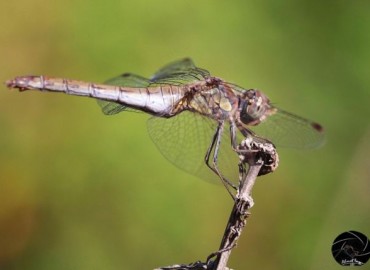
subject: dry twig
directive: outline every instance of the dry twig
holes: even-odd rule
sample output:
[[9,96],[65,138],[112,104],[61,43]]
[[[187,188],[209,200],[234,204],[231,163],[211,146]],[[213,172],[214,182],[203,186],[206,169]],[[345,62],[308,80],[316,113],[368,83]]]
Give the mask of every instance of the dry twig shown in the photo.
[[227,270],[227,263],[233,248],[235,247],[250,214],[248,211],[254,204],[251,195],[253,187],[258,176],[273,172],[278,167],[278,155],[273,144],[266,141],[254,141],[248,137],[239,144],[237,151],[239,155],[239,177],[240,183],[237,192],[235,202],[226,227],[219,250],[209,255],[205,263],[199,261],[188,265],[176,265],[158,268],[155,270],[198,270],[202,269],[213,270]]

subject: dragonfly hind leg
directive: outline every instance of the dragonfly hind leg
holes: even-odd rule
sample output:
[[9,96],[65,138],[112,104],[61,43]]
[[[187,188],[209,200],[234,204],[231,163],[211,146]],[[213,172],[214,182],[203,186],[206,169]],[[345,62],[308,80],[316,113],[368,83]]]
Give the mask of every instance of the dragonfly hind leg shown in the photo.
[[[236,198],[235,197],[232,192],[231,193],[230,187],[236,190],[237,186],[230,181],[225,177],[224,177],[219,169],[218,164],[218,157],[219,149],[221,142],[222,135],[224,128],[224,122],[220,122],[213,137],[212,141],[209,147],[205,156],[205,162],[208,167],[215,173],[219,176],[223,184],[234,200]],[[212,164],[210,164],[210,160],[212,151],[213,151],[212,162]]]

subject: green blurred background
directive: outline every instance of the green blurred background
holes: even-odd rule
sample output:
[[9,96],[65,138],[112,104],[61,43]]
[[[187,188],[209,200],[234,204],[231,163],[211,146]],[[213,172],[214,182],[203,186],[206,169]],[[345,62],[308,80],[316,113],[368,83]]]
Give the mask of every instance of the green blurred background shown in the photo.
[[[322,149],[311,151],[279,149],[280,167],[274,174],[260,178],[254,190],[255,207],[237,247],[233,252],[229,266],[236,269],[342,269],[331,256],[331,243],[340,232],[356,230],[370,236],[370,158],[370,1],[210,1],[143,1],[64,0],[60,1],[20,0],[0,2],[0,82],[18,75],[40,74],[100,82],[126,71],[148,76],[166,63],[187,56],[192,57],[197,65],[208,69],[215,75],[245,87],[262,89],[274,103],[287,110],[315,120],[323,125],[327,134],[327,143]],[[108,117],[103,115],[94,100],[66,95],[10,91],[3,84],[0,98],[0,269],[151,269],[159,266],[203,260],[218,247],[233,203],[222,185],[213,185],[182,172],[164,159],[152,143],[146,131],[146,114],[129,113]]]

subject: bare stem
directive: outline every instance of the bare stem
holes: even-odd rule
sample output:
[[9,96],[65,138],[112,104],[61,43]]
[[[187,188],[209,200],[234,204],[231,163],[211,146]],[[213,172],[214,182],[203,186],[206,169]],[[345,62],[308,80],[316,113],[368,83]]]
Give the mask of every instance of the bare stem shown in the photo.
[[254,204],[251,195],[253,187],[258,176],[261,175],[273,172],[277,167],[278,163],[278,156],[274,146],[268,142],[255,142],[244,139],[238,147],[239,158],[239,177],[240,183],[237,192],[234,205],[227,224],[221,243],[219,250],[209,255],[205,263],[198,262],[187,265],[176,265],[155,269],[158,270],[197,270],[201,269],[216,270],[226,270],[228,261],[232,250],[235,247],[250,214],[248,211]]
[[214,264],[213,269],[218,270],[222,270],[226,269],[227,263],[231,254],[232,249],[236,246],[237,241],[239,238],[249,216],[248,209],[253,205],[253,201],[251,197],[251,191],[260,170],[263,164],[256,164],[249,167],[248,171],[244,180],[242,181],[237,194],[235,203],[229,218],[220,247],[219,252],[217,252],[217,256]]

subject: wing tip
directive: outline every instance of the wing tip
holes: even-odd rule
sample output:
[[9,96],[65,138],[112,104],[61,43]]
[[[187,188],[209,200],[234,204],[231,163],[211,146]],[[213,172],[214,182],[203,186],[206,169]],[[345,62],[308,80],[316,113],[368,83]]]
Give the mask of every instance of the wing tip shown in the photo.
[[323,133],[324,132],[324,128],[319,124],[315,122],[312,122],[311,124],[312,128],[313,128],[320,133]]

